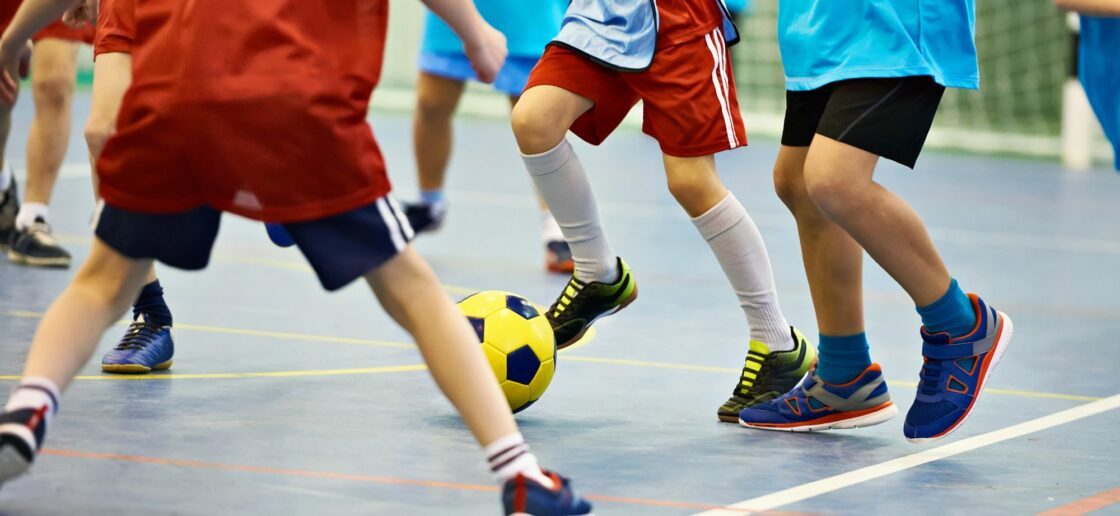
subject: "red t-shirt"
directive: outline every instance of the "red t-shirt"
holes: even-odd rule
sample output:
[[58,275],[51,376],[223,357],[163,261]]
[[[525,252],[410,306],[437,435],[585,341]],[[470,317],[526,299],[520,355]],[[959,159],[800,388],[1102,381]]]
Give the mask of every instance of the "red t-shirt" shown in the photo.
[[178,213],[204,204],[252,218],[280,222],[310,220],[341,213],[369,203],[390,191],[382,156],[366,120],[369,98],[381,74],[389,0],[147,0],[137,3],[132,86],[123,99],[117,134],[107,145],[98,165],[102,195],[111,206],[146,213]]
[[136,0],[100,0],[100,5],[94,41],[94,55],[116,52],[123,53],[131,53],[135,37],[135,18]]
[[700,37],[711,32],[722,25],[723,13],[718,0],[656,0],[659,17],[658,46],[668,46],[685,42]]

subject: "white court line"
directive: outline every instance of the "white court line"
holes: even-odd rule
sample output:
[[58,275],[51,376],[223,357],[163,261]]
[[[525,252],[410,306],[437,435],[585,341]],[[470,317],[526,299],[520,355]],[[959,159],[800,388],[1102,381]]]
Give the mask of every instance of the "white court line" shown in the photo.
[[892,460],[858,469],[784,490],[732,504],[723,509],[717,509],[699,513],[694,516],[741,516],[745,513],[768,511],[925,464],[1081,419],[1115,409],[1120,407],[1120,393],[1106,398],[1015,425],[933,448]]

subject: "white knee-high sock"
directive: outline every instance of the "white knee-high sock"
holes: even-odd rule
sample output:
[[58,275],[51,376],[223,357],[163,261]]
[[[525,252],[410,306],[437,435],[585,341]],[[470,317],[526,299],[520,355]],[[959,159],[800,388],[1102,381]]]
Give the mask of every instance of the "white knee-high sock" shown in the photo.
[[539,192],[549,207],[571,249],[575,266],[575,277],[581,281],[613,283],[618,276],[617,258],[606,239],[600,222],[596,202],[587,175],[569,143],[565,140],[556,147],[541,154],[521,156]]
[[707,212],[691,220],[709,244],[738,297],[749,323],[751,339],[762,341],[773,351],[787,351],[793,349],[794,345],[788,324],[781,311],[770,262],[765,245],[759,230],[742,205],[733,194],[729,193],[726,197]]

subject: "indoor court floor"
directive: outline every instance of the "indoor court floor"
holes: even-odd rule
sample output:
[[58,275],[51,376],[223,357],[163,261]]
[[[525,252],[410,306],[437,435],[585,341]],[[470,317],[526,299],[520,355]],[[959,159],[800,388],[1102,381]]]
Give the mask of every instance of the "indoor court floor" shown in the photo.
[[[713,256],[666,190],[657,144],[631,128],[615,135],[600,149],[576,144],[599,196],[604,223],[615,249],[631,263],[642,293],[637,303],[600,323],[593,337],[559,356],[557,375],[545,397],[517,418],[543,464],[569,475],[602,515],[745,514],[749,512],[1022,514],[1095,508],[1120,515],[1120,452],[1120,352],[1120,175],[1101,171],[1080,175],[1062,172],[1056,163],[928,152],[915,173],[889,163],[880,167],[879,180],[916,205],[959,282],[1013,317],[1016,335],[977,410],[959,432],[935,444],[913,445],[902,437],[902,417],[872,428],[809,434],[755,431],[716,422],[715,413],[738,378],[746,348],[746,324]],[[259,224],[227,215],[209,270],[197,274],[159,268],[176,321],[177,353],[171,371],[147,376],[101,375],[98,357],[119,339],[123,325],[108,331],[92,361],[66,394],[34,471],[0,489],[0,514],[318,514],[487,515],[500,513],[496,489],[478,448],[428,376],[410,340],[378,307],[364,284],[327,295],[296,250],[273,247]],[[490,288],[517,292],[547,306],[567,278],[545,274],[537,210],[507,124],[495,120],[461,119],[450,178],[450,217],[441,232],[417,242],[455,298]],[[751,212],[766,238],[787,317],[809,335],[817,334],[793,220],[773,193],[769,174],[777,143],[759,138],[752,147],[719,156],[724,180]],[[919,319],[902,290],[867,259],[867,325],[873,348],[903,414],[912,402],[920,361]],[[0,258],[0,376],[6,388],[14,383],[40,316],[74,272],[15,267]],[[92,201],[80,130],[76,130],[50,212],[56,233],[80,262],[89,250]],[[375,113],[372,118],[402,200],[415,194],[408,115]],[[8,156],[22,170],[31,104],[24,98],[16,112]],[[74,120],[85,120],[89,95],[78,95]]]

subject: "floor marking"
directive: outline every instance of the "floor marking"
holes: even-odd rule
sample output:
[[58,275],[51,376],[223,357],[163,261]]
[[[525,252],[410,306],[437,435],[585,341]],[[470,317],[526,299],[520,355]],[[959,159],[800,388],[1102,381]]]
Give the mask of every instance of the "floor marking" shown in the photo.
[[1115,504],[1120,503],[1120,488],[1116,488],[1077,500],[1061,506],[1039,513],[1039,516],[1065,516],[1080,515],[1106,508]]
[[[176,329],[211,333],[240,335],[314,342],[325,342],[408,349],[415,349],[415,345],[410,343],[309,334],[197,325],[182,323],[177,323]],[[740,369],[668,362],[662,362],[596,357],[567,354],[573,350],[585,346],[596,338],[597,332],[593,326],[581,340],[561,352],[564,356],[563,360],[568,361],[651,368],[734,374],[740,374]],[[1056,399],[1075,401],[1094,401],[1103,399],[1099,397],[1012,389],[987,388],[986,393],[1033,398]],[[0,312],[0,316],[23,318],[41,318],[43,314],[30,311],[10,310]],[[915,387],[918,382],[897,380],[887,380],[890,386]],[[129,321],[121,321],[118,325],[126,325]],[[0,380],[12,378],[7,376],[0,376]],[[86,379],[101,379],[97,375]],[[175,378],[184,378],[177,374]]]
[[[1008,427],[946,444],[888,461],[847,472],[766,495],[735,503],[728,506],[735,509],[757,512],[775,509],[925,464],[1064,424],[1115,409],[1120,407],[1120,394],[1112,396]],[[741,513],[719,509],[701,513],[696,516],[716,516]]]
[[[75,380],[146,381],[208,379],[280,378],[328,376],[365,375],[421,371],[428,370],[424,364],[412,364],[414,365],[385,366],[360,368],[278,371],[251,372],[215,373],[185,373],[181,374],[156,372],[148,374],[118,374],[84,375],[75,376]],[[19,380],[21,375],[0,375],[0,380]]]
[[[92,452],[49,448],[40,450],[41,455],[81,459],[108,460],[141,464],[224,471],[335,480],[365,483],[395,485],[481,492],[498,492],[497,486],[402,478],[299,469],[220,463],[196,460],[153,457],[147,456]],[[743,514],[743,511],[709,504],[652,499],[586,494],[586,498],[595,501],[634,505],[661,507],[675,507],[687,509],[728,509],[733,514]]]

